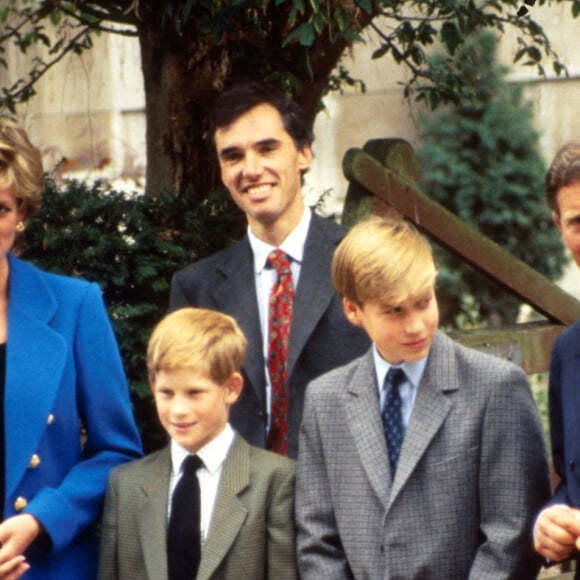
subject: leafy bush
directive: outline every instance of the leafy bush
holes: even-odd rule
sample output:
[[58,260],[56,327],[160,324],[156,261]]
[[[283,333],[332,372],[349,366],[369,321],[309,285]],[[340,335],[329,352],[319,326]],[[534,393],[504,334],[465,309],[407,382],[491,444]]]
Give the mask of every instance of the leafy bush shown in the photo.
[[[496,39],[490,32],[468,40],[453,61],[435,58],[431,66],[444,72],[447,68],[460,71],[466,82],[461,105],[423,119],[421,126],[421,145],[418,152],[422,190],[466,222],[489,237],[509,252],[553,280],[562,274],[565,257],[558,232],[553,224],[545,201],[543,184],[546,166],[538,150],[538,133],[532,125],[533,114],[530,104],[523,102],[521,87],[506,82],[507,69],[496,64]],[[515,322],[520,306],[519,300],[442,248],[436,247],[436,257],[440,267],[439,286],[443,322],[457,324],[458,314],[490,324],[509,324]]]
[[170,281],[174,272],[191,262],[215,252],[242,235],[244,227],[243,214],[236,210],[228,195],[221,191],[212,194],[201,204],[194,207],[192,191],[176,197],[172,192],[162,192],[155,196],[133,195],[117,192],[102,184],[87,185],[73,181],[61,190],[49,179],[40,213],[28,222],[22,257],[34,263],[44,270],[84,278],[98,283],[101,287],[119,343],[128,378],[138,424],[147,451],[160,447],[164,440],[150,396],[145,362],[146,346],[151,331],[168,307]]

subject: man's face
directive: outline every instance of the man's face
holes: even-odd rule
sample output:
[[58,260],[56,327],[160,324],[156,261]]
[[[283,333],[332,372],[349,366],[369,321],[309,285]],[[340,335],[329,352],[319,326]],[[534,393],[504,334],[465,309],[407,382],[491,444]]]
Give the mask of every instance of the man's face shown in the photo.
[[552,212],[552,216],[555,223],[561,233],[563,241],[569,249],[576,264],[580,267],[580,181],[571,185],[560,188],[557,193],[556,201],[559,212]]
[[215,139],[222,180],[235,202],[246,215],[252,231],[259,237],[263,229],[280,228],[291,231],[300,220],[304,209],[301,191],[301,173],[308,169],[312,160],[312,153],[310,147],[306,146],[298,150],[293,140],[284,128],[282,119],[278,111],[269,104],[261,104],[243,114],[230,125],[216,130]]
[[439,313],[434,288],[430,287],[416,296],[410,296],[400,304],[394,305],[384,305],[376,300],[368,300],[360,306],[343,297],[343,303],[346,316],[351,323],[363,328],[376,346],[379,353],[389,364],[399,364],[403,362],[415,362],[427,356],[438,327]]

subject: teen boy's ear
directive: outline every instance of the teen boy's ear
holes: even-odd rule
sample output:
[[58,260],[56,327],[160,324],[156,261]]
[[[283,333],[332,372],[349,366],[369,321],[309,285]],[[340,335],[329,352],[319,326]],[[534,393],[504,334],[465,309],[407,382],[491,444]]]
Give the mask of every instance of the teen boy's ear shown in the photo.
[[243,378],[240,372],[234,372],[229,376],[224,385],[225,391],[226,389],[225,401],[228,406],[233,405],[238,399],[243,389]]
[[347,320],[353,325],[358,327],[362,327],[362,325],[359,314],[360,310],[359,306],[349,299],[343,296],[342,301],[343,307]]

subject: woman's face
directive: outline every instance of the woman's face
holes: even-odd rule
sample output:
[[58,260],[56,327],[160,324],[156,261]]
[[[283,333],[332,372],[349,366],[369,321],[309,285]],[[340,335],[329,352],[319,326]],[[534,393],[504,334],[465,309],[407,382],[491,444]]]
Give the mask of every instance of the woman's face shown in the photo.
[[17,201],[11,188],[0,188],[0,259],[4,259],[13,246],[16,235],[16,224],[24,219],[24,212],[18,208]]

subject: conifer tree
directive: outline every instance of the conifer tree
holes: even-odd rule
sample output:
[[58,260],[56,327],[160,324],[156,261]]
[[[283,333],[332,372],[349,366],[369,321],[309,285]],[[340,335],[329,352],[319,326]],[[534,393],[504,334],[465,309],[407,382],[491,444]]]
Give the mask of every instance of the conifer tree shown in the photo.
[[[492,33],[485,32],[469,40],[452,61],[441,56],[433,58],[430,69],[444,82],[459,71],[464,80],[461,105],[422,118],[420,133],[421,143],[418,151],[422,190],[466,222],[550,279],[556,279],[561,275],[565,258],[559,235],[553,223],[544,198],[544,181],[546,165],[538,150],[539,132],[534,128],[532,105],[524,100],[521,86],[507,80],[508,68],[498,65],[496,58],[497,41]],[[490,325],[514,323],[518,315],[520,303],[516,297],[467,265],[454,255],[441,248],[435,248],[440,270],[439,291],[443,322],[459,324],[467,317]]]

